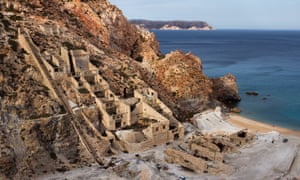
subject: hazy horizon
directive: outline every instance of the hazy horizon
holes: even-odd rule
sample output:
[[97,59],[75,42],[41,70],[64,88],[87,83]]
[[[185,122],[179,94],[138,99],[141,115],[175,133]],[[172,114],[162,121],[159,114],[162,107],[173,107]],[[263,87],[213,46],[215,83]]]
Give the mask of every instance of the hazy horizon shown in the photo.
[[124,14],[129,19],[165,20],[163,21],[175,20],[198,21],[205,21],[216,29],[236,29],[243,30],[241,29],[268,30],[300,30],[300,20],[296,17],[300,17],[300,11],[298,10],[300,6],[300,0],[280,1],[282,0],[267,0],[263,1],[255,0],[245,0],[242,2],[234,0],[221,1],[217,0],[193,0],[181,1],[177,0],[171,1],[162,1],[154,0],[150,1],[142,0],[130,0],[126,1],[116,0],[110,0],[110,2],[120,8]]

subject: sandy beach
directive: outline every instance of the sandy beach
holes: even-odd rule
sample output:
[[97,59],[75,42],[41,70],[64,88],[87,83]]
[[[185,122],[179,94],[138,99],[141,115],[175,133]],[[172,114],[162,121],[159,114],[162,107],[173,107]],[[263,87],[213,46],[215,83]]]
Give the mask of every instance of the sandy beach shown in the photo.
[[300,137],[300,131],[291,130],[286,128],[281,127],[268,124],[256,121],[252,119],[247,118],[237,114],[233,114],[233,113],[229,115],[228,121],[233,125],[241,128],[245,128],[248,129],[253,132],[259,133],[264,133],[272,131],[276,131],[282,134],[286,135],[290,135]]

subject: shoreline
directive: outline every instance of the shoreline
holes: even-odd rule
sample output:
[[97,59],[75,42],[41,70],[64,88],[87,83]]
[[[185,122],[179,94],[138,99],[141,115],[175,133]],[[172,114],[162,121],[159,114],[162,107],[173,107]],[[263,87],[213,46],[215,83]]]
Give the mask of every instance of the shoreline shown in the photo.
[[257,121],[253,119],[248,118],[237,114],[231,113],[227,119],[228,122],[237,127],[244,128],[250,130],[251,132],[258,133],[266,133],[272,131],[276,131],[284,135],[290,135],[300,137],[300,131],[293,130],[286,128],[269,124]]

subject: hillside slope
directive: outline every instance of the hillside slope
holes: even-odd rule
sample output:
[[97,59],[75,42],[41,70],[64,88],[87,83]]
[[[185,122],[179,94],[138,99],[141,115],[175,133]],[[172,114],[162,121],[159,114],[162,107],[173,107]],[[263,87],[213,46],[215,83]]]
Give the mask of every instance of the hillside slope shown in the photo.
[[[61,172],[97,163],[105,169],[111,162],[105,158],[125,151],[124,146],[116,136],[115,131],[128,128],[123,124],[116,122],[115,127],[105,123],[104,119],[115,120],[124,119],[127,112],[128,123],[134,121],[131,115],[135,113],[137,103],[137,93],[145,89],[151,88],[158,92],[157,102],[162,106],[141,104],[150,109],[163,119],[169,119],[170,127],[175,128],[174,124],[181,124],[177,121],[188,121],[192,115],[205,109],[232,102],[238,102],[239,98],[234,77],[211,80],[202,73],[202,65],[200,59],[191,54],[184,54],[180,52],[171,53],[165,56],[160,53],[159,44],[154,34],[130,24],[122,14],[120,10],[105,0],[66,1],[52,0],[8,0],[0,2],[0,29],[1,35],[0,42],[0,140],[1,144],[0,169],[0,178],[4,177],[16,179],[30,179],[45,174],[57,171]],[[130,128],[146,128],[136,120],[138,125]],[[131,111],[129,115],[127,110]]]

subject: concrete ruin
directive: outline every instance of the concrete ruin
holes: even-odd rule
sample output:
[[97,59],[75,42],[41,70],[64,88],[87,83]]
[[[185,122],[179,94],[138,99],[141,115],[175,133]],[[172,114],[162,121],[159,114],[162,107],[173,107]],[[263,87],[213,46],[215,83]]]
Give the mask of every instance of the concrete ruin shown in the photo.
[[230,135],[229,138],[230,138],[230,142],[231,142],[237,146],[243,146],[254,140],[254,135],[250,133],[246,130],[242,130],[240,131],[239,131]]
[[121,130],[117,132],[118,137],[124,142],[126,148],[129,152],[133,152],[137,150],[141,150],[147,149],[157,145],[160,145],[178,139],[182,138],[184,135],[184,130],[182,124],[178,123],[173,127],[169,120],[157,112],[146,103],[145,102],[141,102],[136,105],[134,110],[131,115],[133,124],[127,128],[133,128],[133,130]]
[[[66,103],[72,111],[84,120],[90,126],[92,130],[99,134],[99,138],[107,139],[112,142],[116,140],[115,136],[104,137],[110,131],[115,133],[120,142],[122,149],[129,152],[134,152],[146,149],[182,138],[184,135],[184,128],[173,116],[172,112],[158,97],[157,92],[150,88],[135,89],[132,97],[125,99],[121,99],[112,92],[109,85],[103,77],[99,74],[98,70],[90,61],[89,53],[81,49],[75,50],[69,50],[62,46],[58,51],[44,52],[44,56],[49,57],[45,59],[40,58],[39,50],[32,43],[28,34],[25,37],[19,29],[19,39],[30,54],[39,54],[35,63],[39,68],[41,72],[45,74],[44,79],[48,81],[49,87],[53,89],[53,94],[57,91],[62,92],[66,95]],[[81,111],[87,108],[92,109],[99,112],[99,124],[92,123],[88,116]],[[50,31],[52,28],[48,26],[41,26],[44,31]]]
[[219,161],[208,161],[204,159],[195,156],[177,149],[169,148],[164,151],[165,155],[165,160],[169,163],[175,163],[179,165],[192,171],[200,173],[204,173],[217,174],[221,172],[224,173],[229,173],[233,171],[232,167]]
[[173,116],[173,114],[171,110],[158,98],[158,93],[152,89],[150,88],[143,88],[145,89],[135,90],[134,93],[134,97],[138,98],[142,100],[153,107],[159,112],[166,115]]
[[175,163],[179,164],[179,165],[197,172],[201,172],[210,173],[216,174],[220,172],[227,173],[232,171],[232,168],[225,163],[224,158],[224,154],[230,152],[236,152],[238,148],[247,144],[253,141],[253,135],[244,130],[230,135],[205,135],[197,133],[193,133],[185,142],[174,147],[170,148],[165,151],[165,157],[168,163]]
[[76,74],[84,72],[89,71],[89,54],[83,50],[72,50],[70,51],[71,59],[71,69],[73,74]]
[[[184,128],[178,121],[174,121],[174,118],[171,111],[166,105],[159,100],[156,92],[150,88],[143,88],[145,89],[134,90],[134,103],[129,104],[131,108],[131,115],[130,125],[124,130],[120,130],[117,134],[120,139],[124,142],[126,149],[130,152],[135,152],[133,151],[148,149],[154,146],[163,144],[177,139],[181,139],[184,135]],[[173,117],[173,119],[167,119],[168,115],[169,116]],[[133,130],[128,130],[132,128]]]
[[168,163],[176,163],[186,168],[187,168],[191,169],[195,171],[200,171],[202,174],[207,168],[208,170],[208,166],[207,162],[201,159],[194,156],[181,151],[170,148],[166,150],[165,149],[166,158],[165,158]]

